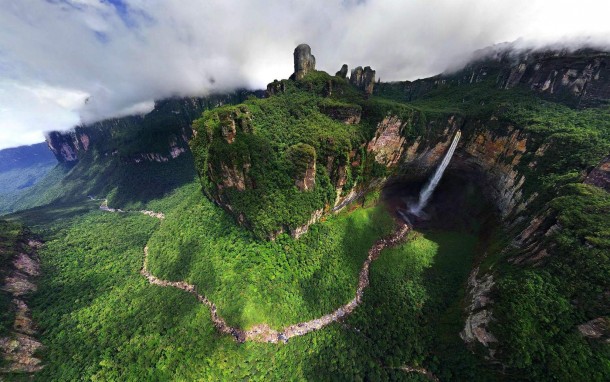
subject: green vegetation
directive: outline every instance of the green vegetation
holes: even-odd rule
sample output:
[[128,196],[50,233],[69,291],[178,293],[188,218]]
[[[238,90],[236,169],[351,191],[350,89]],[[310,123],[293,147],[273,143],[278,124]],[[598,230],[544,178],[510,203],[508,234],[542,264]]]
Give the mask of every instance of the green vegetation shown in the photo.
[[45,205],[50,203],[63,205],[77,203],[86,200],[90,196],[103,199],[107,198],[110,206],[134,209],[141,209],[147,201],[163,197],[164,194],[181,185],[192,181],[195,175],[192,162],[192,157],[187,153],[171,161],[162,163],[145,161],[140,163],[126,162],[118,158],[108,158],[86,157],[80,160],[77,165],[71,168],[67,168],[63,165],[59,165],[43,180],[31,188],[12,206],[14,211]]
[[610,373],[608,362],[610,351],[608,345],[594,341],[589,342],[575,330],[575,324],[580,324],[579,312],[570,303],[560,289],[566,282],[543,270],[527,270],[514,273],[502,279],[498,288],[498,302],[493,308],[499,323],[492,328],[502,343],[500,356],[503,363],[509,367],[509,373],[513,378],[530,380],[551,381],[585,380],[600,381],[608,380]]
[[47,163],[45,164],[38,164],[25,168],[21,168],[3,172],[0,173],[0,213],[2,213],[10,211],[13,204],[17,202],[27,190],[36,184],[48,174],[56,165],[51,163]]
[[[610,201],[608,193],[595,187],[578,184],[584,172],[597,164],[610,150],[610,107],[578,110],[556,103],[544,101],[521,89],[499,90],[490,82],[469,86],[450,87],[435,91],[415,101],[413,105],[424,111],[455,113],[471,120],[477,119],[490,120],[483,126],[466,123],[463,132],[490,130],[498,134],[507,135],[506,125],[518,126],[528,138],[527,150],[516,169],[525,176],[524,199],[537,192],[538,197],[523,214],[526,222],[533,217],[548,214],[548,224],[557,227],[539,241],[536,251],[546,250],[549,255],[541,260],[544,266],[531,269],[509,266],[506,259],[516,255],[533,257],[537,252],[528,254],[522,250],[498,247],[495,253],[502,254],[485,260],[486,267],[493,266],[499,281],[493,310],[497,320],[492,330],[499,338],[497,359],[506,367],[506,371],[512,378],[540,380],[607,380],[610,376],[610,346],[597,341],[584,339],[575,327],[594,318],[610,316],[610,299],[606,291],[610,290],[609,243],[609,226]],[[513,236],[526,226],[522,223],[513,230]]]
[[[509,378],[535,380],[608,380],[610,376],[610,346],[600,341],[586,339],[576,330],[576,326],[599,317],[610,317],[610,271],[608,255],[610,251],[610,200],[606,191],[579,183],[585,173],[610,152],[610,107],[577,110],[559,103],[544,101],[525,89],[499,90],[493,80],[473,85],[447,86],[430,92],[410,104],[425,114],[455,114],[465,119],[463,136],[488,132],[502,136],[510,135],[509,125],[520,129],[520,139],[527,137],[526,151],[514,169],[525,177],[523,189],[525,200],[535,193],[539,196],[518,216],[510,216],[511,221],[519,217],[523,221],[503,236],[516,236],[534,217],[547,216],[543,227],[553,228],[533,246],[526,248],[511,248],[509,239],[492,243],[482,268],[493,271],[498,282],[492,310],[497,320],[492,330],[499,338],[496,357],[504,366]],[[543,250],[548,254],[538,260],[538,268],[510,266],[507,260],[518,255],[533,258]],[[403,96],[398,86],[387,86],[381,94],[395,101]]]
[[[238,106],[224,106],[206,112],[194,123],[193,156],[187,153],[166,163],[130,161],[130,155],[167,148],[168,137],[182,132],[161,114],[143,124],[115,130],[96,125],[99,142],[72,168],[57,167],[47,178],[31,188],[15,206],[46,204],[8,217],[29,224],[48,240],[42,254],[43,276],[32,306],[46,349],[41,355],[47,367],[37,376],[42,380],[425,380],[423,375],[405,372],[401,367],[423,367],[442,380],[610,380],[610,344],[582,337],[576,326],[598,317],[610,317],[610,221],[610,199],[607,192],[581,183],[584,174],[610,150],[610,107],[582,111],[539,99],[522,89],[500,90],[491,82],[460,86],[446,86],[405,105],[402,94],[389,87],[378,97],[366,99],[343,79],[315,71],[299,82],[283,81],[284,92],[265,99],[250,99]],[[509,219],[516,222],[508,231],[487,226],[489,214],[473,191],[466,206],[468,217],[442,216],[455,222],[455,231],[412,232],[407,243],[384,251],[371,267],[370,286],[365,292],[362,303],[348,319],[284,344],[237,343],[213,329],[208,308],[180,290],[150,286],[140,274],[144,245],[149,245],[149,270],[160,279],[188,281],[217,305],[219,314],[231,325],[248,328],[261,323],[278,328],[327,314],[353,298],[361,266],[372,243],[393,229],[393,220],[380,204],[377,190],[360,197],[361,206],[323,220],[297,241],[286,232],[307,222],[313,210],[333,206],[340,172],[345,181],[342,193],[394,172],[368,157],[364,144],[372,137],[377,123],[390,114],[410,123],[402,133],[410,142],[421,136],[432,146],[441,138],[451,116],[458,121],[465,142],[487,131],[506,138],[515,131],[528,138],[523,156],[499,159],[525,176],[524,199],[537,192],[535,202]],[[493,366],[479,355],[488,349],[471,353],[457,334],[463,329],[466,280],[475,263],[494,276],[491,332],[497,337]],[[526,249],[510,246],[512,239],[536,217],[545,217],[537,244]],[[86,195],[109,199],[110,206],[161,211],[167,216],[162,222],[135,212],[114,214],[98,211],[99,200],[87,202]],[[317,181],[313,190],[301,191],[295,186],[315,160]],[[18,226],[1,222],[0,234],[8,249]],[[532,258],[546,250],[538,265],[512,265],[508,260],[518,256]],[[352,113],[361,114],[360,124],[343,123]],[[205,197],[193,179],[198,168]],[[232,216],[208,199],[230,208]],[[272,241],[260,240],[285,230]],[[0,247],[0,255],[11,255]]]
[[[230,207],[235,216],[241,216],[257,237],[262,238],[272,236],[281,229],[291,230],[306,223],[310,218],[313,211],[334,205],[336,197],[335,185],[343,168],[347,176],[347,183],[343,190],[347,191],[356,183],[365,184],[373,178],[386,176],[386,169],[367,156],[362,144],[371,139],[377,123],[390,113],[408,117],[413,110],[407,106],[378,100],[368,100],[345,80],[322,72],[309,73],[301,82],[283,81],[286,91],[265,99],[251,99],[239,106],[227,106],[208,111],[192,125],[197,133],[191,144],[204,191],[208,196]],[[295,185],[295,177],[302,176],[311,158],[316,160],[316,184],[313,190],[299,191]],[[359,118],[362,112],[362,118],[359,124],[347,124],[343,121],[353,114]],[[236,185],[238,178],[244,179],[242,188]]]
[[[610,107],[606,107],[578,110],[559,103],[542,100],[531,92],[521,88],[509,89],[498,89],[494,81],[488,81],[477,84],[445,87],[432,91],[410,104],[422,113],[422,118],[429,119],[436,115],[448,115],[455,114],[466,119],[466,123],[462,128],[465,137],[472,134],[488,131],[503,135],[509,133],[507,126],[516,126],[529,138],[527,150],[516,169],[526,178],[523,188],[526,199],[535,192],[542,195],[538,202],[548,202],[554,195],[558,186],[580,180],[582,172],[597,164],[610,150]],[[530,162],[535,162],[535,167],[528,166]],[[534,207],[541,207],[541,203]]]
[[491,371],[486,369],[479,360],[466,349],[458,335],[463,328],[461,317],[465,283],[471,268],[475,253],[476,238],[466,233],[437,231],[425,233],[414,232],[408,242],[394,249],[386,250],[372,267],[370,292],[365,293],[364,305],[347,323],[358,329],[360,334],[366,338],[371,356],[380,360],[386,367],[415,366],[424,366],[442,380],[488,380],[492,378]]
[[38,144],[0,150],[0,214],[12,211],[12,205],[27,191],[47,175],[57,163],[53,155],[48,148],[45,142]]
[[[41,380],[198,380],[424,380],[422,376],[397,369],[403,365],[423,365],[439,375],[465,376],[474,366],[463,346],[456,356],[452,344],[459,340],[455,331],[442,328],[461,325],[453,307],[461,299],[463,283],[472,262],[474,237],[442,232],[413,235],[407,244],[384,252],[371,268],[371,285],[365,293],[365,301],[344,324],[339,323],[283,344],[235,343],[230,336],[219,335],[211,324],[208,308],[183,291],[149,285],[140,274],[144,245],[150,245],[153,271],[187,277],[205,291],[228,320],[245,325],[266,320],[277,325],[293,323],[333,309],[353,297],[359,269],[369,244],[392,226],[380,207],[353,210],[317,225],[298,242],[283,234],[273,244],[256,241],[248,231],[234,226],[226,213],[200,197],[198,187],[192,184],[146,206],[167,212],[163,222],[138,213],[115,214],[99,211],[73,215],[76,207],[54,208],[57,220],[45,220],[46,244],[41,253],[43,275],[31,306],[46,348],[41,354],[46,366],[35,378]],[[154,248],[167,239],[160,254]],[[363,233],[374,225],[373,233]]]
[[[14,212],[54,203],[62,205],[80,202],[89,196],[108,200],[111,206],[123,208],[139,209],[148,201],[161,198],[172,190],[193,180],[196,174],[193,164],[193,159],[184,140],[190,137],[190,125],[202,112],[219,104],[228,104],[241,102],[252,93],[245,90],[223,95],[213,95],[203,98],[168,99],[156,102],[154,110],[144,116],[131,116],[103,121],[76,128],[74,134],[87,142],[87,151],[79,144],[78,163],[58,164],[41,179],[37,176],[35,184],[21,192],[2,195],[3,178],[0,174],[0,214]],[[169,153],[171,148],[188,151],[175,158]],[[16,186],[26,173],[20,174],[20,178],[9,178],[11,186]],[[19,162],[29,163],[32,159],[25,155]],[[73,137],[67,136],[67,142],[73,142]],[[151,160],[151,156],[157,156],[158,162]],[[6,166],[0,163],[0,173]],[[143,154],[149,159],[142,159]],[[23,178],[26,183],[29,178]]]
[[593,340],[589,342],[578,333],[576,326],[595,318],[610,316],[610,296],[606,293],[610,288],[610,222],[607,217],[610,212],[610,197],[607,192],[591,186],[580,184],[571,184],[562,188],[558,196],[549,205],[549,212],[561,228],[550,233],[541,243],[550,256],[544,268],[525,269],[503,266],[504,276],[499,283],[497,303],[494,308],[499,321],[495,328],[502,344],[500,357],[516,376],[538,380],[567,380],[571,379],[608,380],[610,376],[610,345]]
[[197,187],[188,186],[169,199],[178,202],[149,241],[149,270],[158,277],[170,280],[185,280],[197,286],[199,291],[216,303],[220,314],[230,325],[248,328],[255,324],[266,323],[277,329],[287,325],[321,316],[348,302],[353,298],[358,282],[358,274],[370,247],[379,238],[390,233],[394,223],[382,206],[361,209],[329,218],[326,222],[312,226],[310,231],[297,241],[284,233],[273,242],[259,242],[247,230],[236,226],[228,215],[203,197]]

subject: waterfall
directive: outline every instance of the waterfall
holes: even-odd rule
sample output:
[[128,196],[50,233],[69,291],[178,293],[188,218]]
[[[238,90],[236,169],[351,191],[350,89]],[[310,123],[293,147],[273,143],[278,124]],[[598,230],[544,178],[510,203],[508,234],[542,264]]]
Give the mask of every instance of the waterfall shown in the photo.
[[442,176],[452,157],[461,136],[461,132],[459,129],[455,135],[449,149],[431,179],[427,183],[420,193],[418,204],[410,206],[409,212],[417,216],[419,216],[421,212],[428,202],[434,190],[438,184]]

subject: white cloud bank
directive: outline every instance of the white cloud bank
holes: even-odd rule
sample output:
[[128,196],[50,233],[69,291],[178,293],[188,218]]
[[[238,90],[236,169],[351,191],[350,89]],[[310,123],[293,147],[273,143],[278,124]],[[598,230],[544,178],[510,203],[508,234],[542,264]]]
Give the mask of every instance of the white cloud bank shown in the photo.
[[555,1],[539,0],[318,0],[314,1],[276,0],[259,1],[213,0],[4,0],[0,12],[0,148],[42,141],[44,131],[69,128],[81,122],[89,122],[150,107],[152,100],[175,95],[198,95],[240,87],[261,88],[274,79],[285,78],[292,73],[292,51],[298,43],[309,42],[316,57],[318,68],[333,73],[345,62],[350,66],[371,65],[383,80],[415,79],[435,74],[464,61],[473,51],[496,43],[524,38],[530,45],[587,38],[604,46],[610,45],[610,3],[604,0]]

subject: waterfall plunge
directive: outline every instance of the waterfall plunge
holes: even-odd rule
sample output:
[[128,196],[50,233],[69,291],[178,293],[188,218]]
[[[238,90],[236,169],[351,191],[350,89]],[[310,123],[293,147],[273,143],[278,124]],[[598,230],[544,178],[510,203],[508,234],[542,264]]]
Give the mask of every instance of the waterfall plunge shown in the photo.
[[419,200],[417,204],[410,206],[409,211],[412,215],[420,216],[421,212],[426,206],[434,190],[438,184],[446,168],[450,162],[455,150],[461,136],[461,132],[459,129],[455,135],[448,151],[432,177],[427,183],[420,193]]

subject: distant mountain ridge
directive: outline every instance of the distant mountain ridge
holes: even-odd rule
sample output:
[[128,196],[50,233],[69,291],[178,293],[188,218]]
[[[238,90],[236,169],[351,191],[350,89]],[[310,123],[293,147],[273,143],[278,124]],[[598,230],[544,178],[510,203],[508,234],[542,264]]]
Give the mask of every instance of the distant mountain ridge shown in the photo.
[[37,144],[0,150],[0,213],[10,210],[9,205],[19,198],[22,194],[42,180],[57,163],[57,161],[49,149],[46,143],[42,142]]
[[46,142],[42,142],[35,144],[26,146],[22,146],[0,150],[0,172],[4,172],[10,170],[20,168],[25,168],[37,164],[54,164],[57,162],[50,150]]

